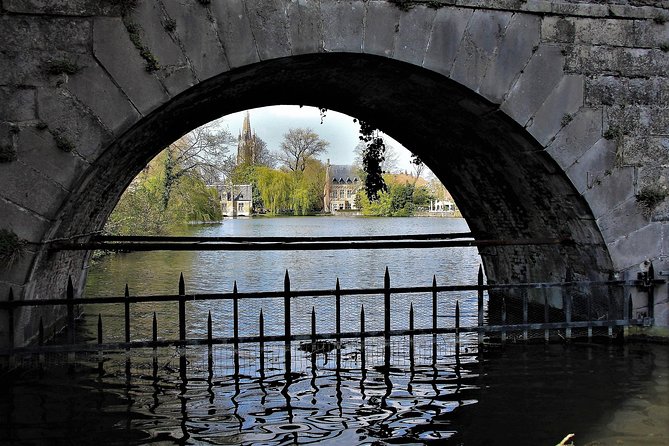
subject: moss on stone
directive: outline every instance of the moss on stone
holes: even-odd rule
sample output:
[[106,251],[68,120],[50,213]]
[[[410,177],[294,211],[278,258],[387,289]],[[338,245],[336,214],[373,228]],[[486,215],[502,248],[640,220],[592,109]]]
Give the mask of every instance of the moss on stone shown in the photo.
[[568,125],[573,119],[573,117],[569,114],[564,114],[561,121],[561,126],[564,127]]
[[169,32],[173,32],[176,28],[176,22],[174,19],[168,18],[163,22],[163,26],[165,30]]
[[648,217],[656,207],[666,199],[669,195],[669,191],[664,187],[656,183],[642,187],[636,195],[636,199],[644,214]]
[[53,134],[54,140],[56,144],[56,147],[64,152],[71,152],[76,149],[76,145],[60,132],[58,132]]
[[437,0],[389,0],[389,2],[393,4],[402,11],[406,12],[410,10],[414,7],[418,5],[422,5],[426,6],[430,8],[437,9],[446,6],[445,4]]
[[21,239],[12,231],[5,229],[0,229],[0,266],[9,267],[13,265],[23,254],[25,250],[26,241]]
[[660,45],[660,49],[664,52],[669,52],[669,42],[665,42]]
[[63,59],[61,60],[54,60],[48,63],[45,71],[50,75],[56,75],[65,74],[72,75],[78,72],[81,68],[76,62],[68,60]]
[[125,26],[131,41],[135,47],[139,50],[140,56],[144,59],[146,64],[145,68],[147,72],[152,72],[158,70],[160,66],[158,61],[148,48],[142,42],[140,33],[141,31],[141,27],[133,22],[125,21]]
[[12,145],[0,145],[0,163],[5,163],[15,161],[17,158],[17,154]]

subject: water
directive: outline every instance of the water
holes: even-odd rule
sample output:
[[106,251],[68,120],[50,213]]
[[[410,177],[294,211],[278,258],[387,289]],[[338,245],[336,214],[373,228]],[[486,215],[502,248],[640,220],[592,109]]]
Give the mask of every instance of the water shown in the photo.
[[[50,363],[43,371],[28,364],[3,379],[0,389],[0,444],[384,444],[555,445],[568,433],[576,433],[576,445],[669,445],[669,350],[661,345],[589,345],[517,346],[478,352],[474,339],[464,337],[462,351],[456,356],[452,336],[416,336],[412,347],[407,337],[392,338],[390,359],[385,357],[382,339],[366,339],[364,358],[359,340],[348,339],[339,353],[312,355],[293,343],[287,375],[283,344],[267,343],[264,352],[265,367],[260,369],[258,344],[242,344],[236,356],[231,346],[195,347],[186,349],[186,375],[180,374],[179,352],[172,348],[158,349],[154,362],[153,350],[134,350],[128,359],[123,352],[107,354],[100,365],[96,355],[80,357],[74,371]],[[393,286],[430,284],[434,273],[439,284],[473,283],[479,262],[475,249],[436,250],[244,253],[139,253],[108,257],[90,270],[87,295],[119,295],[126,280],[133,294],[175,293],[179,271],[185,274],[188,292],[229,292],[235,279],[241,292],[268,289],[282,289],[285,270],[289,269],[294,289],[332,288],[338,275],[343,288],[381,287],[384,267],[388,266]],[[455,219],[416,219],[287,218],[240,220],[194,230],[201,235],[304,235],[377,234],[467,231],[464,221]],[[132,339],[149,337],[152,312],[157,311],[160,337],[172,338],[176,336],[175,304],[132,305]],[[256,334],[258,309],[265,311],[267,328],[280,334],[283,318],[278,303],[269,299],[240,304],[243,334]],[[230,307],[220,303],[188,306],[189,336],[202,335],[202,319],[211,309],[217,335],[230,335]],[[293,304],[294,331],[308,332],[311,307],[316,305],[319,331],[332,330],[332,309],[328,301],[306,297]],[[122,319],[118,310],[98,305],[82,320],[78,337],[93,337],[98,312],[103,316],[106,341],[122,340]],[[405,327],[407,302],[413,299],[417,327],[430,326],[429,296],[413,295],[394,302],[393,327]],[[344,299],[345,325],[355,329],[361,301],[350,296]],[[379,324],[378,300],[370,296],[361,299],[369,316],[368,330]],[[439,296],[439,315],[451,314],[453,298]],[[474,295],[458,294],[465,313],[472,314]],[[447,326],[453,320],[442,316],[438,326]]]

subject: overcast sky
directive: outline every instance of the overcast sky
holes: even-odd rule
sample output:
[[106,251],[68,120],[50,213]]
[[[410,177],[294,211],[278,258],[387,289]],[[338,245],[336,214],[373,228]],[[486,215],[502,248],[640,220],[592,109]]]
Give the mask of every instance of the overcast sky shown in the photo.
[[[310,128],[322,138],[330,143],[327,154],[320,157],[324,163],[329,157],[331,164],[352,164],[354,156],[353,151],[359,141],[359,125],[353,122],[353,118],[347,115],[328,110],[322,124],[319,111],[316,107],[286,105],[265,107],[250,110],[250,119],[251,127],[258,137],[265,141],[271,151],[278,152],[284,135],[290,128]],[[233,136],[237,137],[241,129],[245,111],[221,117],[216,123],[227,129]],[[410,163],[411,158],[410,152],[392,138],[385,136],[389,144],[393,145],[399,155],[398,166],[401,170],[411,170]]]

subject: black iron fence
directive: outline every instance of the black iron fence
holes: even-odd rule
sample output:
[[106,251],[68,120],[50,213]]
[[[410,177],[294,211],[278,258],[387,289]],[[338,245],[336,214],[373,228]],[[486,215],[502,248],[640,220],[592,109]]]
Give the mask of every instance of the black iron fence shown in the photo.
[[[238,292],[236,282],[231,293],[187,294],[183,275],[179,277],[178,294],[131,296],[126,284],[124,296],[83,298],[75,298],[71,278],[64,298],[14,301],[11,289],[8,301],[0,302],[0,310],[9,312],[10,347],[0,351],[0,355],[26,354],[44,352],[57,352],[98,351],[157,347],[258,343],[262,352],[264,343],[279,342],[308,341],[313,349],[333,348],[343,339],[357,338],[364,342],[364,338],[405,336],[451,334],[457,350],[462,333],[475,333],[479,344],[485,342],[527,341],[537,338],[538,332],[547,343],[552,337],[568,340],[576,335],[591,338],[595,329],[605,329],[610,337],[616,327],[652,325],[652,313],[635,311],[630,294],[625,291],[627,287],[636,287],[646,291],[649,297],[647,309],[652,308],[654,286],[664,281],[655,279],[652,266],[648,274],[635,280],[579,281],[540,283],[485,284],[481,267],[475,285],[438,285],[435,276],[430,286],[392,287],[389,273],[386,267],[383,288],[342,289],[337,278],[335,289],[292,290],[289,272],[285,271],[284,290],[246,293]],[[13,340],[15,313],[20,308],[65,306],[67,315],[67,343],[47,345],[42,321],[40,318],[38,339],[35,345],[16,347]],[[98,315],[96,342],[76,342],[75,320],[81,309],[91,304],[123,305],[124,340],[120,342],[104,342],[104,329],[101,316]],[[170,302],[176,305],[178,317],[178,339],[158,339],[158,317],[153,313],[151,340],[133,340],[130,325],[130,317],[133,305],[149,302]],[[232,336],[214,336],[210,310],[206,322],[206,337],[188,337],[186,327],[188,305],[200,301],[232,301]],[[316,329],[317,305],[311,308],[311,331],[307,333],[292,333],[291,300],[301,297],[334,297],[335,332],[318,333]],[[257,335],[241,337],[239,327],[240,303],[255,299],[277,299],[283,307],[283,335],[266,335],[263,309],[257,316]],[[379,298],[381,304],[374,309],[383,313],[383,330],[366,330],[364,304],[360,304],[359,331],[342,331],[341,300],[343,296],[364,296]],[[400,329],[391,329],[391,298],[411,299],[411,294],[431,294],[431,325],[416,327],[413,304],[409,307],[408,326]],[[447,314],[438,307],[438,296],[465,291],[476,292],[476,325],[461,325],[460,300],[455,301],[453,313]],[[613,310],[592,314],[592,292],[573,293],[569,291],[594,287],[616,288],[625,294],[622,315]],[[543,290],[555,288],[562,290],[562,308],[552,308],[547,297],[543,302],[530,302],[528,290]],[[498,311],[492,316],[490,292],[503,293],[517,290],[515,296],[498,299]],[[452,323],[438,324],[442,318],[452,319]],[[574,308],[580,306],[581,311],[575,313]]]

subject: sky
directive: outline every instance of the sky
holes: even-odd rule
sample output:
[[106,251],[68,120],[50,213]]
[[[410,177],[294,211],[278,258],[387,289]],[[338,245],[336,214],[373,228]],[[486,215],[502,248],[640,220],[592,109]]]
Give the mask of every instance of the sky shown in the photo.
[[[266,142],[270,151],[278,152],[285,133],[292,128],[309,128],[330,143],[327,153],[320,157],[324,163],[329,157],[331,164],[352,164],[354,157],[353,151],[359,142],[359,124],[352,122],[354,118],[328,109],[321,125],[321,117],[318,108],[306,106],[302,107],[291,105],[281,105],[253,109],[249,110],[251,127],[257,136]],[[245,111],[225,116],[217,120],[216,124],[228,129],[233,136],[237,137],[242,127]],[[385,134],[386,142],[394,147],[398,155],[398,166],[400,170],[411,170],[410,162],[411,158],[410,152],[396,141]]]

